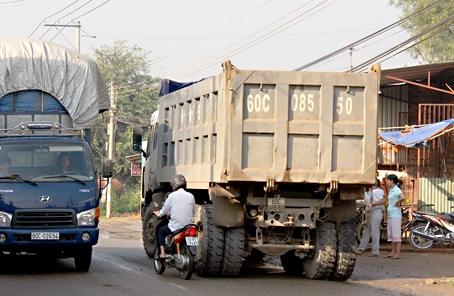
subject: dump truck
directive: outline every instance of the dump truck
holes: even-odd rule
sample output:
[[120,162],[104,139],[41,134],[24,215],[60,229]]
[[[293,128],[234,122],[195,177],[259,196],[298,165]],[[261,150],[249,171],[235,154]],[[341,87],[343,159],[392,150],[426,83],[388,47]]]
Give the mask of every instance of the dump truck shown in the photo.
[[[99,202],[101,194],[100,181],[92,158],[91,147],[91,129],[97,120],[98,114],[110,108],[110,100],[106,85],[96,63],[83,55],[59,45],[39,40],[23,39],[12,39],[0,42],[0,163],[2,169],[0,176],[0,260],[6,256],[13,257],[32,254],[47,258],[74,258],[75,266],[78,271],[87,271],[91,265],[92,247],[98,242],[99,232],[98,226],[100,213]],[[104,160],[103,175],[106,179],[112,176],[113,165],[111,160]]]
[[150,205],[161,207],[171,189],[169,183],[174,174],[183,174],[187,180],[187,190],[194,194],[198,208],[193,222],[198,225],[199,237],[197,273],[202,276],[235,277],[239,275],[244,259],[280,256],[283,268],[287,274],[304,274],[307,278],[320,279],[347,280],[354,270],[357,244],[355,228],[356,200],[363,198],[363,187],[372,185],[376,179],[377,131],[377,101],[379,90],[380,65],[371,66],[368,73],[340,73],[240,70],[227,61],[223,65],[223,73],[195,83],[179,83],[163,79],[158,110],[152,115],[149,127],[146,152],[142,148],[142,127],[135,127],[133,138],[134,150],[141,151],[145,159],[142,180],[142,200],[143,240],[146,253],[151,257],[156,247],[154,236],[156,220]]

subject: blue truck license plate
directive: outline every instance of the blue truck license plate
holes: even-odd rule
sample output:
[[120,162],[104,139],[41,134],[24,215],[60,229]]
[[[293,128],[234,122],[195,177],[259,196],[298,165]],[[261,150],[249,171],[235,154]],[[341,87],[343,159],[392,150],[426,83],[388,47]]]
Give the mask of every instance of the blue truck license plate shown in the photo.
[[59,238],[59,233],[57,232],[32,232],[31,235],[31,240],[58,240]]

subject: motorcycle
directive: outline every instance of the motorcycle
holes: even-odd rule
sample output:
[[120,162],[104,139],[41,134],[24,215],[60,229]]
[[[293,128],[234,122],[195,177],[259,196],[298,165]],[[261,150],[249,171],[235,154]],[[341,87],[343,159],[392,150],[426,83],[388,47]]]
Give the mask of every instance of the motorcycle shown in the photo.
[[[190,279],[194,270],[194,257],[196,253],[196,246],[198,246],[197,226],[193,224],[189,224],[166,237],[165,246],[166,258],[158,259],[154,259],[154,267],[157,274],[163,274],[166,268],[174,267],[179,271],[180,277],[186,280]],[[156,229],[156,242],[157,240],[157,235],[159,228],[169,223],[167,218],[162,218]],[[160,253],[159,245],[155,249],[155,258],[159,257]]]
[[415,211],[412,214],[414,219],[408,223],[404,231],[405,232],[412,228],[409,237],[410,243],[413,248],[422,250],[431,248],[436,244],[449,244],[454,243],[454,213],[445,213],[439,214],[431,212]]

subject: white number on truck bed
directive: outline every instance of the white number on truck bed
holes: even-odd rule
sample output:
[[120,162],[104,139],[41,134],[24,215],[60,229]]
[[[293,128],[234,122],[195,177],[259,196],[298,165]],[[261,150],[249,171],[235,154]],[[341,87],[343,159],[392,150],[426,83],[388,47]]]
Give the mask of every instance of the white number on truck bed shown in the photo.
[[347,115],[350,115],[352,112],[352,99],[351,97],[347,97],[344,103],[344,97],[338,97],[337,100],[337,107],[336,111],[339,115],[343,113],[344,111],[344,104],[345,106],[345,111]]
[[311,113],[314,109],[314,100],[313,102],[314,95],[312,94],[308,94],[306,99],[306,94],[302,94],[299,96],[295,93],[294,95],[293,93],[291,105],[293,111],[299,111],[303,112],[307,109]]
[[270,109],[269,100],[270,102],[270,96],[266,93],[262,98],[259,93],[254,96],[250,93],[247,98],[247,106],[248,112],[259,112],[263,111],[264,112],[268,112]]

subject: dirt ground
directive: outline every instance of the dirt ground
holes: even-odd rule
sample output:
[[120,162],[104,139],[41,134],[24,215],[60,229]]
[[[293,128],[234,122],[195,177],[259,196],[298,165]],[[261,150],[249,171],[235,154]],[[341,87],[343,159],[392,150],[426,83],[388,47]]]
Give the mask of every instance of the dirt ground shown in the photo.
[[[417,251],[412,249],[408,242],[403,244],[403,251],[399,260],[394,260],[382,257],[390,251],[390,245],[385,242],[381,242],[381,253],[379,257],[368,257],[369,251],[367,250],[361,256],[357,256],[356,266],[353,274],[350,279],[345,282],[345,284],[356,285],[361,285],[369,289],[382,292],[386,295],[408,295],[435,296],[454,295],[454,269],[452,265],[454,261],[454,247],[448,247],[444,246],[425,251]],[[100,224],[100,237],[111,237],[138,240],[142,240],[140,216],[123,216],[125,217],[102,218]],[[263,264],[279,266],[280,262],[279,257],[265,257]]]

